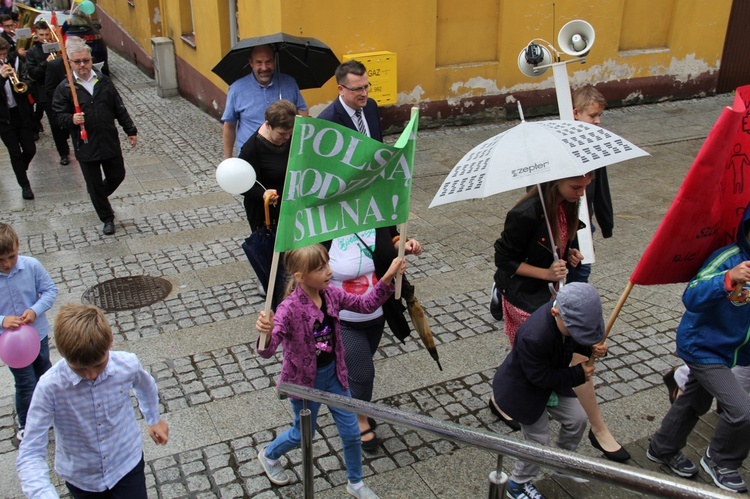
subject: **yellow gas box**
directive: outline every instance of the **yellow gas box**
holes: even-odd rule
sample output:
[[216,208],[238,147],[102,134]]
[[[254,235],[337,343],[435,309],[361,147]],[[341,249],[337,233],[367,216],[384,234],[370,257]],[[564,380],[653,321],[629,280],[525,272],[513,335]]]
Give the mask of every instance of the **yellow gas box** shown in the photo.
[[364,53],[343,55],[343,60],[346,61],[354,59],[364,64],[367,69],[368,78],[372,86],[369,96],[375,100],[380,106],[397,103],[397,54],[389,51],[379,51]]

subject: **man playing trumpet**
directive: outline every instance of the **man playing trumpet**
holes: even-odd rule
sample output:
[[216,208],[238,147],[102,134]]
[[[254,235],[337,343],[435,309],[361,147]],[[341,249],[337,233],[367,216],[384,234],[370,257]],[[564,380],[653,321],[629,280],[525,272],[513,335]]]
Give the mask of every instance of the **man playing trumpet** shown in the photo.
[[28,200],[35,199],[27,175],[28,167],[36,152],[31,104],[28,98],[28,94],[24,92],[24,86],[28,85],[24,66],[15,52],[9,54],[9,44],[4,38],[0,38],[0,138],[7,148],[11,164],[18,183],[22,190],[22,198]]
[[26,49],[16,47],[17,42],[16,29],[18,25],[17,21],[12,18],[11,15],[3,14],[0,17],[0,27],[2,27],[2,32],[0,34],[10,45],[9,51],[18,53],[22,59],[25,58],[26,53]]
[[34,24],[36,39],[32,47],[27,51],[26,64],[28,74],[33,83],[32,88],[32,93],[36,102],[36,109],[33,116],[36,130],[41,131],[43,127],[41,123],[42,115],[46,112],[56,149],[60,157],[60,165],[67,166],[70,162],[69,158],[70,150],[68,142],[68,132],[66,128],[61,128],[52,116],[51,105],[53,92],[48,93],[45,87],[48,62],[53,60],[59,56],[56,51],[45,51],[45,45],[49,48],[51,44],[59,42],[45,19]]

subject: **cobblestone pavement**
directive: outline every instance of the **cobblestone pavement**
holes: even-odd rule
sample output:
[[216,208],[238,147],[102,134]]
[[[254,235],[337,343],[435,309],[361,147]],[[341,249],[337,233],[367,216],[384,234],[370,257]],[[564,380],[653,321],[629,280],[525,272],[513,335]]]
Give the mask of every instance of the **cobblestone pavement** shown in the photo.
[[[103,237],[75,160],[69,167],[59,166],[48,130],[43,135],[29,173],[37,200],[23,201],[4,152],[0,159],[5,176],[0,179],[2,220],[12,224],[21,235],[21,251],[41,259],[61,291],[51,317],[62,303],[80,300],[83,293],[94,285],[116,277],[147,275],[169,279],[174,289],[165,300],[135,310],[107,313],[115,331],[115,347],[136,352],[159,383],[162,413],[173,431],[166,447],[145,444],[150,497],[302,497],[300,451],[291,452],[283,461],[296,475],[288,487],[271,486],[257,460],[257,451],[292,422],[288,402],[277,400],[274,389],[281,358],[261,359],[253,352],[253,322],[264,301],[257,295],[255,278],[239,245],[248,232],[240,200],[220,191],[212,175],[222,156],[220,124],[180,98],[158,99],[154,82],[113,53],[111,59],[114,79],[139,130],[139,147],[124,152],[129,175],[112,199],[117,215],[117,234]],[[494,370],[508,352],[508,343],[487,307],[493,269],[492,243],[499,236],[505,214],[521,195],[517,192],[427,210],[427,205],[454,163],[476,144],[516,123],[502,123],[420,131],[409,234],[423,242],[425,254],[409,260],[409,275],[428,314],[445,371],[439,372],[417,339],[402,344],[386,333],[377,355],[376,402],[506,436],[509,431],[492,416],[486,405]],[[705,99],[608,110],[603,125],[648,150],[652,156],[609,167],[617,223],[613,239],[595,237],[598,251],[591,282],[601,290],[607,315],[612,309],[713,122],[732,97],[725,95]],[[668,408],[660,374],[679,362],[673,353],[674,330],[681,314],[680,285],[635,288],[617,320],[609,342],[610,356],[597,365],[597,394],[614,435],[632,451],[635,464],[643,466],[643,443]],[[364,454],[365,480],[384,497],[486,497],[486,477],[494,465],[494,457],[452,442],[382,422],[376,430],[384,445],[376,454]],[[343,497],[346,480],[339,439],[329,413],[322,411],[315,445],[315,490],[320,497]],[[21,496],[15,473],[14,416],[12,378],[4,368],[0,374],[0,469],[6,478],[0,486],[0,498]],[[545,478],[542,487],[550,497],[633,496],[606,485],[577,486]],[[579,451],[590,456],[599,455],[585,442]],[[60,494],[68,493],[53,473]]]

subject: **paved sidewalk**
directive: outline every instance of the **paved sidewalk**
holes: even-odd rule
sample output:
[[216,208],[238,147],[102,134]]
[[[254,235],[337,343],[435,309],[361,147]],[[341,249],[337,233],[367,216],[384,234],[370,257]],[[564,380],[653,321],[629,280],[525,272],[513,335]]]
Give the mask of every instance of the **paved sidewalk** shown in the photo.
[[[103,236],[76,162],[60,167],[48,129],[44,132],[29,173],[36,200],[23,201],[5,152],[0,153],[0,214],[21,234],[21,252],[40,258],[61,290],[50,318],[61,304],[78,300],[93,285],[115,277],[142,275],[167,278],[174,286],[166,300],[135,310],[107,314],[115,330],[115,349],[134,351],[159,382],[164,419],[171,425],[170,443],[164,448],[145,442],[150,497],[302,497],[300,451],[292,452],[284,462],[296,475],[287,487],[272,486],[258,464],[257,451],[292,422],[288,402],[277,400],[274,388],[281,357],[265,360],[254,354],[254,321],[264,301],[257,295],[255,277],[239,245],[248,231],[241,200],[219,190],[213,174],[222,156],[220,124],[180,98],[160,99],[153,81],[112,52],[110,61],[115,81],[139,130],[139,147],[125,152],[128,177],[112,198],[117,215],[115,236]],[[507,340],[487,309],[494,268],[492,245],[500,233],[506,212],[523,194],[516,191],[485,199],[426,209],[450,168],[472,147],[517,122],[421,131],[419,136],[409,235],[423,242],[425,255],[410,259],[409,275],[430,318],[444,370],[440,371],[416,338],[400,344],[387,332],[378,353],[375,401],[475,428],[509,435],[486,408],[493,373],[508,351]],[[600,289],[608,316],[709,130],[731,95],[606,111],[603,125],[647,150],[652,156],[609,167],[616,225],[613,238],[604,240],[595,235],[597,255],[591,281]],[[643,459],[644,443],[669,408],[660,374],[679,362],[674,355],[674,331],[682,312],[681,285],[634,288],[612,332],[609,357],[597,366],[597,391],[607,423],[635,457],[632,464],[659,469]],[[495,464],[494,456],[422,433],[383,424],[376,431],[385,444],[375,455],[365,455],[365,480],[381,497],[462,498],[487,496],[487,476]],[[323,411],[315,444],[315,485],[317,497],[344,497],[346,478],[335,428],[328,413]],[[10,371],[0,368],[0,498],[21,496],[15,470],[13,389]],[[631,493],[593,482],[584,486],[546,478],[539,487],[551,497],[633,497]],[[705,426],[686,454],[697,460],[706,431]],[[592,456],[600,455],[585,441],[579,452]],[[704,425],[714,424],[710,414]]]

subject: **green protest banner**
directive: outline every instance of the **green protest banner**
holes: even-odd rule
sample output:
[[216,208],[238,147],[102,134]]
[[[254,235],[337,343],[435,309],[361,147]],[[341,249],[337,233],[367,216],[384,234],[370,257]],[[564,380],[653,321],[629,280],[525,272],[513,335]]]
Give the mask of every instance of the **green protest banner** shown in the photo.
[[324,120],[313,118],[297,117],[292,138],[288,167],[283,194],[274,251],[281,252],[347,235],[366,229],[399,224],[408,221],[418,117],[416,112],[394,146],[383,144],[346,127]]

